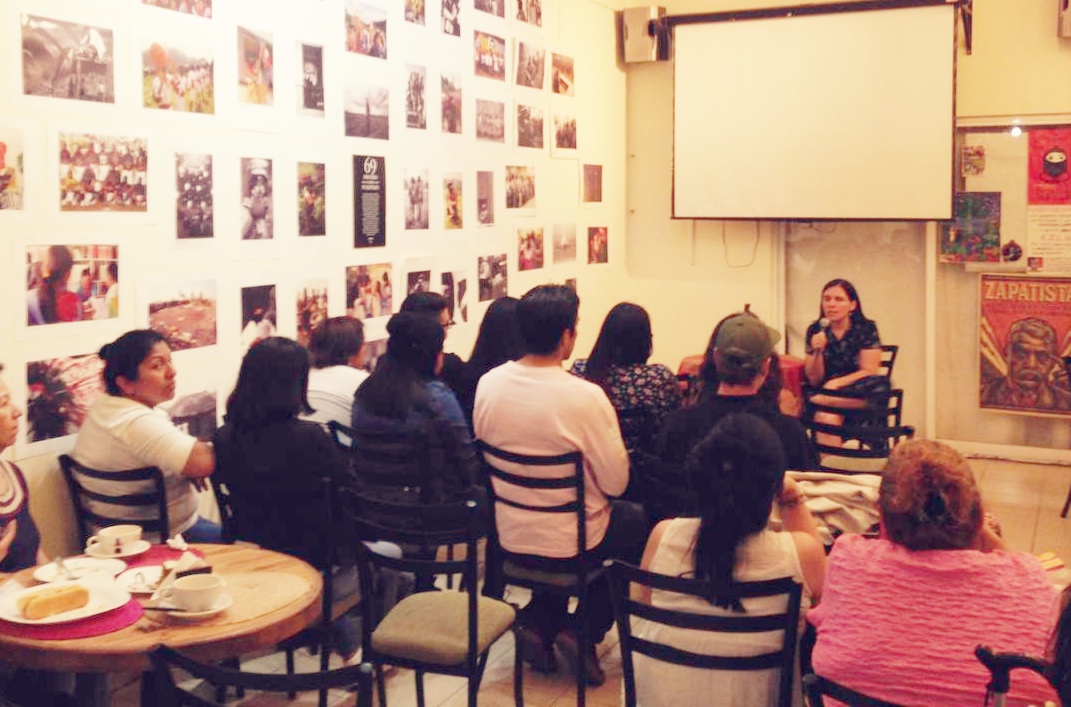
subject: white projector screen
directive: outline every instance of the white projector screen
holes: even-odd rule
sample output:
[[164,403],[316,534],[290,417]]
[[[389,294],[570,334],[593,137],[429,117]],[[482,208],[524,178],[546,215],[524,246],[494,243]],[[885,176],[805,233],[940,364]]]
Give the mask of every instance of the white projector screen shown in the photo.
[[674,218],[943,220],[952,216],[956,4],[677,25],[674,30],[674,119],[673,212]]

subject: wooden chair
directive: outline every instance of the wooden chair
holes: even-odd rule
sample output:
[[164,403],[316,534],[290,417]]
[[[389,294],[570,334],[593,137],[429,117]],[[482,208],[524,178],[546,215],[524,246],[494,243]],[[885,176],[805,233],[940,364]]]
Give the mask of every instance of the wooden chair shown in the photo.
[[[578,554],[568,564],[568,569],[558,572],[532,569],[516,562],[511,554],[499,546],[495,548],[496,555],[502,559],[502,573],[504,584],[525,587],[533,591],[575,597],[581,607],[588,606],[590,585],[602,576],[604,571],[599,564],[594,565],[588,560],[583,459],[582,453],[576,452],[553,456],[539,456],[516,454],[477,440],[476,444],[485,457],[489,476],[489,495],[493,513],[499,504],[537,514],[572,514],[576,521]],[[515,498],[519,493],[531,499],[537,491],[556,490],[566,491],[570,499],[559,503],[545,503],[535,500],[525,503],[510,500],[497,492],[496,483],[512,491]],[[567,467],[567,471],[556,474],[541,470],[539,476],[524,476],[501,469],[502,464],[529,466],[538,468]],[[521,704],[523,689],[522,650],[515,652],[515,699]],[[587,620],[581,622],[578,634],[580,664],[591,648]],[[578,707],[583,707],[586,699],[585,671],[581,668],[576,671]]]
[[[692,578],[672,577],[647,571],[619,561],[607,561],[612,589],[611,593],[620,641],[626,707],[636,707],[636,692],[633,654],[637,653],[663,662],[709,670],[752,671],[780,668],[778,705],[785,707],[792,706],[792,697],[800,602],[803,587],[789,577],[759,582],[738,583],[725,594],[738,598],[785,596],[787,609],[782,613],[762,616],[739,615],[719,616],[667,609],[636,601],[630,597],[630,586],[634,583],[650,588],[698,597],[705,602],[711,594],[708,582]],[[632,633],[632,617],[643,619],[650,624],[686,629],[738,634],[783,631],[780,649],[755,656],[744,657],[701,654],[642,638]],[[711,704],[716,702],[716,696],[711,695]]]
[[[105,472],[92,469],[80,464],[69,455],[64,454],[58,458],[70,492],[77,526],[83,545],[99,528],[119,524],[134,524],[142,527],[147,539],[155,538],[160,542],[170,537],[166,492],[162,472],[156,466],[117,472]],[[124,493],[118,495],[101,492],[102,483],[123,485]]]
[[189,705],[195,707],[219,707],[219,703],[207,701],[194,693],[177,685],[171,672],[171,668],[177,668],[224,691],[229,687],[262,691],[295,693],[316,690],[324,694],[330,688],[347,688],[356,684],[358,689],[356,707],[371,707],[373,687],[371,666],[366,663],[333,670],[314,673],[286,674],[251,673],[204,664],[164,645],[159,645],[150,653],[156,706],[161,707],[177,707]]
[[879,367],[878,374],[886,377],[891,378],[899,347],[896,345],[887,344],[881,346],[882,353]]
[[803,688],[811,707],[824,707],[823,696],[828,696],[850,707],[904,707],[899,704],[871,697],[855,691],[812,673],[802,676]]
[[[515,609],[503,601],[479,596],[477,588],[477,543],[482,533],[477,502],[433,506],[398,503],[366,494],[353,486],[340,490],[343,512],[358,541],[357,552],[362,595],[371,596],[374,570],[384,568],[416,574],[418,587],[432,585],[432,578],[461,573],[463,578],[459,589],[419,591],[406,597],[380,618],[373,601],[362,602],[362,659],[374,665],[381,707],[387,707],[383,663],[414,669],[418,707],[425,705],[423,675],[428,672],[468,678],[468,705],[476,707],[478,690],[491,645],[514,626]],[[381,539],[415,550],[400,558],[380,554],[367,544]],[[464,558],[439,560],[425,549],[464,543]]]
[[975,650],[975,657],[990,671],[991,679],[987,685],[986,706],[992,699],[994,707],[1004,707],[1010,687],[1010,675],[1012,670],[1019,669],[1028,670],[1038,674],[1053,685],[1053,677],[1050,663],[1043,660],[1021,654],[1009,653],[994,653],[990,647],[978,645]]

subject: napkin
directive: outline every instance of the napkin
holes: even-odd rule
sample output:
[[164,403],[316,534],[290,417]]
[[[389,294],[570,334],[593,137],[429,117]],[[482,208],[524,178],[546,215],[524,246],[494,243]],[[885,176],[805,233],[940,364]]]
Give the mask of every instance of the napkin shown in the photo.
[[179,573],[196,568],[207,566],[207,563],[201,558],[189,551],[185,551],[167,572],[161,581],[156,590],[151,596],[150,601],[157,601],[162,598],[164,589],[171,585]]
[[189,545],[184,539],[180,532],[173,537],[167,540],[166,543],[171,549],[184,552],[189,549]]

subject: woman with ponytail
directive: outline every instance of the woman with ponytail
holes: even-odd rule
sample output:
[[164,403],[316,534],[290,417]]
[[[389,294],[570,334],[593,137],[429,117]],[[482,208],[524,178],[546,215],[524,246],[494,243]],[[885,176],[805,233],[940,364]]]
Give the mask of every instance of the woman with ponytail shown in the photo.
[[[724,593],[736,583],[790,577],[803,584],[802,613],[821,595],[826,559],[814,522],[794,481],[784,476],[785,460],[779,437],[765,421],[754,415],[739,413],[724,417],[690,453],[685,463],[701,517],[672,519],[661,522],[653,529],[640,566],[665,575],[700,578],[711,583],[712,593],[707,602],[692,596],[657,590],[642,599],[655,606],[704,614],[762,616],[784,612],[784,597],[766,597],[732,600]],[[672,665],[637,655],[635,661],[638,702],[645,707],[715,703],[732,707],[777,706],[780,670],[740,671],[716,671]],[[644,624],[637,632],[641,637],[667,643],[697,653],[746,656],[777,650],[782,637],[776,632],[749,634],[714,633]],[[766,528],[773,504],[779,507],[784,533]]]
[[[996,652],[1045,656],[1050,631],[1057,620],[1058,596],[1037,559],[1030,554],[1006,551],[993,523],[984,514],[978,487],[967,461],[950,447],[933,441],[915,440],[899,444],[890,456],[882,478],[879,500],[883,537],[873,540],[850,534],[839,537],[831,553],[822,604],[807,616],[818,632],[811,662],[815,673],[870,696],[900,704],[956,706],[980,705],[990,674],[974,656],[975,646],[985,643]],[[1056,697],[1041,677],[1021,670],[1013,677],[1009,704],[1041,704]]]

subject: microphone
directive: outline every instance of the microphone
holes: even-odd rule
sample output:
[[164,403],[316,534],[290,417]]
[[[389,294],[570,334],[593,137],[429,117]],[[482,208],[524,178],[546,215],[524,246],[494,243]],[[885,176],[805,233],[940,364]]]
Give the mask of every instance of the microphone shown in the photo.
[[829,334],[828,330],[830,325],[830,321],[828,317],[822,317],[819,319],[818,324],[819,322],[820,329],[828,335]]

